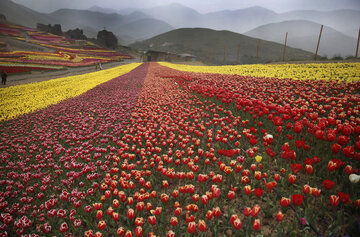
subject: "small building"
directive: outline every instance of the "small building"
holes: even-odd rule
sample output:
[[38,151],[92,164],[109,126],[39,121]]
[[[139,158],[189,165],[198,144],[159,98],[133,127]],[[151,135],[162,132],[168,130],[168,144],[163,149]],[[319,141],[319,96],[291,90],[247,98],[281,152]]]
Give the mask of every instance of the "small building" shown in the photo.
[[186,53],[182,53],[184,54],[179,54],[179,57],[180,55],[182,61],[196,61],[196,57],[197,56]]
[[160,51],[148,50],[150,51],[146,51],[143,57],[143,61],[146,62],[163,61],[169,61],[169,53]]
[[186,61],[194,61],[196,60],[196,56],[189,54],[186,53],[182,54],[177,54],[169,52],[166,52],[151,50],[147,51],[146,51],[143,56],[143,60],[144,62],[161,61],[175,62]]

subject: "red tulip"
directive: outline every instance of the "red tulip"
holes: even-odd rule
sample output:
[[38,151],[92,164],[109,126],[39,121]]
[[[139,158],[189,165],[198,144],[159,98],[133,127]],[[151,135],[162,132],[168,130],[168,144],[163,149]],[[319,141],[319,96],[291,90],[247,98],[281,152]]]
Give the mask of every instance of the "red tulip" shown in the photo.
[[136,205],[136,210],[140,212],[144,209],[144,202],[138,202]]
[[127,211],[127,215],[128,219],[133,219],[135,217],[135,213],[133,209],[129,208]]
[[274,179],[275,181],[279,181],[281,177],[279,174],[274,174]]
[[252,209],[250,207],[246,207],[245,209],[244,207],[243,213],[246,217],[250,216],[252,212]]
[[96,214],[96,218],[99,220],[102,219],[103,215],[103,214],[102,210],[98,210]]
[[324,180],[323,183],[324,188],[328,190],[331,190],[334,186],[335,182],[328,180]]
[[291,197],[291,201],[293,204],[293,205],[297,206],[301,206],[303,201],[303,195],[299,194],[293,194]]
[[291,174],[289,174],[289,179],[288,180],[290,184],[294,184],[296,180],[296,176]]
[[305,194],[309,194],[311,191],[311,187],[307,184],[306,183],[303,187],[303,193]]
[[251,213],[252,217],[257,217],[259,213],[261,208],[260,205],[258,205],[258,204],[254,206]]
[[138,236],[142,236],[143,232],[143,230],[141,226],[137,226],[135,229],[135,233],[134,231],[135,236],[140,237]]
[[189,223],[188,224],[188,228],[187,228],[189,233],[191,233],[189,234],[195,233],[196,229],[196,223],[195,222],[191,222]]
[[178,224],[178,220],[177,217],[171,217],[170,222],[170,223],[172,226],[176,226]]
[[252,226],[254,230],[258,231],[259,230],[261,226],[260,219],[255,219]]
[[282,197],[280,201],[280,205],[283,207],[288,207],[290,203],[290,199],[283,197]]
[[151,225],[155,225],[156,223],[156,217],[154,216],[150,216],[148,217],[148,221]]
[[244,188],[244,193],[247,195],[251,194],[252,190],[251,191],[251,186],[250,185],[246,185]]
[[231,190],[230,190],[227,195],[227,198],[230,200],[234,198],[235,196],[235,192]]
[[313,169],[312,165],[306,164],[305,166],[305,170],[307,174],[312,174],[313,173]]
[[166,236],[169,237],[175,237],[175,232],[174,232],[171,230],[168,231]]
[[261,180],[262,175],[261,172],[262,171],[255,171],[255,179],[257,180]]
[[135,225],[138,226],[142,226],[144,223],[144,221],[142,217],[137,217],[135,220]]
[[229,223],[233,225],[234,220],[238,219],[238,216],[235,214],[233,214],[230,218],[229,222],[231,222]]
[[303,166],[300,164],[291,164],[292,170],[294,174],[298,173],[302,168]]
[[99,230],[104,230],[106,227],[106,222],[102,220],[100,222],[99,220],[98,227]]
[[206,230],[206,224],[204,220],[199,220],[198,225],[198,227],[201,232],[205,232]]
[[208,196],[206,195],[202,195],[201,198],[201,203],[205,205],[207,204],[208,200]]
[[219,207],[215,207],[214,209],[213,207],[213,213],[215,217],[217,217],[221,216],[222,212],[221,214],[221,211]]
[[339,204],[339,197],[335,195],[331,195],[329,198],[329,201],[332,206],[338,206]]
[[95,237],[102,237],[104,235],[100,232],[96,232],[94,236]]
[[311,192],[314,197],[316,197],[320,196],[321,191],[319,189],[315,188],[311,188]]
[[60,225],[60,229],[59,229],[61,233],[63,233],[67,232],[68,228],[68,226],[66,222],[64,222]]
[[112,218],[114,221],[118,221],[120,216],[119,217],[119,213],[115,212],[112,213]]
[[93,206],[95,209],[96,210],[100,210],[102,207],[102,203],[94,203]]
[[84,237],[93,237],[93,231],[91,230],[86,231],[84,233]]
[[279,222],[283,220],[284,216],[284,215],[280,210],[276,215],[275,217],[278,222],[279,220]]
[[122,236],[125,234],[125,229],[123,227],[119,227],[117,230],[117,236],[121,237]]
[[242,225],[242,223],[240,219],[238,218],[234,220],[232,226],[233,224],[233,227],[237,230],[241,229]]
[[213,217],[213,211],[212,210],[208,210],[206,214],[206,218],[209,220],[211,220]]
[[180,216],[182,212],[182,208],[178,207],[179,208],[176,208],[174,213],[176,216]]

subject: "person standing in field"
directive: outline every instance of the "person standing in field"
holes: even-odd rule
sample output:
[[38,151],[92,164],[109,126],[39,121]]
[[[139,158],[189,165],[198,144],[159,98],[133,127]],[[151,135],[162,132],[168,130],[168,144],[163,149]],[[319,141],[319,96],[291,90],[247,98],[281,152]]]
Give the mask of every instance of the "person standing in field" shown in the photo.
[[2,70],[1,74],[2,82],[3,85],[6,85],[7,75],[5,71],[6,70]]

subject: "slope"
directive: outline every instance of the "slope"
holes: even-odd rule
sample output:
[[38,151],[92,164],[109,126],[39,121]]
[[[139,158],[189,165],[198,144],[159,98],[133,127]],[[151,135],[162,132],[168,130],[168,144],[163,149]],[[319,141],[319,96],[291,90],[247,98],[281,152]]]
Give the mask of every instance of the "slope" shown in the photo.
[[[311,52],[315,52],[317,42],[321,25],[310,21],[295,20],[273,23],[260,26],[244,34],[246,35],[280,43],[284,43],[285,33],[288,32],[288,45],[294,47],[303,49]],[[338,31],[337,31],[330,27],[324,25],[318,54],[332,57],[336,55],[347,56],[354,54],[356,46],[356,39],[345,35]]]
[[[129,45],[132,47],[142,50],[152,50],[167,51],[177,53],[189,53],[197,56],[197,59],[206,62],[213,64],[224,64],[224,49],[225,47],[226,60],[225,64],[237,63],[237,59],[238,45],[240,45],[240,55],[239,62],[244,64],[256,62],[256,51],[258,40],[247,36],[228,31],[219,31],[202,28],[182,28],[165,33],[144,41]],[[258,62],[280,61],[282,57],[283,45],[268,41],[261,41],[259,52],[259,57]],[[303,50],[287,47],[287,60],[304,60],[312,58],[313,54]]]

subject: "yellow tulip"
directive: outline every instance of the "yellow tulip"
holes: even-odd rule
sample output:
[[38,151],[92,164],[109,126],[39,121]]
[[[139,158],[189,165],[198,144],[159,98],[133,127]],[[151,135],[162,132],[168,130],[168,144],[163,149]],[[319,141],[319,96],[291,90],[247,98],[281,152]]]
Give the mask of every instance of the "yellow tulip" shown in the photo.
[[259,163],[261,162],[262,158],[262,156],[257,155],[255,158],[256,162]]

